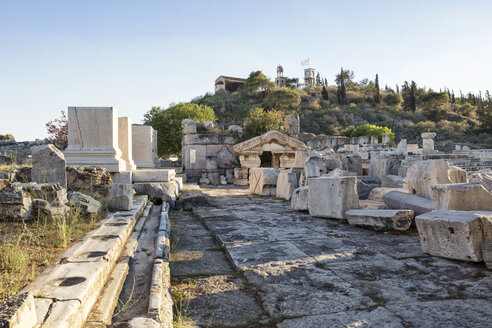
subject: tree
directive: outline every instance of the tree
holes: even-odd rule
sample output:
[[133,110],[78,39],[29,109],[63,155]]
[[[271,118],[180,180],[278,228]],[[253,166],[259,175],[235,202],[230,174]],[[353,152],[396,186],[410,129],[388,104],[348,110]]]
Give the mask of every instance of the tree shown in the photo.
[[456,112],[468,117],[476,117],[476,115],[477,107],[472,105],[473,104],[466,103],[465,104],[459,105],[456,106]]
[[383,101],[388,105],[393,106],[397,106],[402,102],[402,98],[400,94],[399,93],[389,92],[383,97]]
[[265,111],[263,108],[255,108],[250,111],[244,123],[244,130],[243,139],[249,139],[263,134],[269,131],[273,130],[282,131],[284,124],[284,119],[281,112],[276,110]]
[[207,106],[190,103],[180,103],[176,104],[171,104],[169,108],[164,110],[159,107],[152,107],[152,109],[144,115],[146,124],[150,125],[157,131],[158,139],[158,156],[177,155],[181,154],[181,149],[182,129],[181,124],[182,120],[187,119],[197,120],[198,122],[212,121],[216,120],[213,109]]
[[285,113],[292,112],[299,113],[300,96],[298,92],[294,90],[285,87],[276,89],[275,89],[267,94],[264,104],[265,108],[269,110],[274,109],[281,111]]
[[68,121],[66,116],[65,111],[61,110],[61,117],[52,120],[45,124],[46,128],[47,128],[48,136],[45,140],[46,143],[51,143],[60,150],[64,150],[68,145]]
[[299,87],[299,78],[290,78],[286,77],[286,86],[293,89]]
[[325,100],[329,100],[329,95],[328,91],[324,85],[322,88],[322,90],[321,94],[323,99]]
[[378,74],[376,74],[375,83],[374,101],[375,105],[379,106],[381,104],[382,98],[380,92],[379,81]]
[[[335,80],[337,84],[337,96],[339,104],[344,105],[346,104],[346,85],[347,83],[351,83],[350,71],[344,71],[342,66],[340,74],[337,75]],[[352,79],[353,77],[353,71],[352,73]]]
[[351,87],[354,84],[353,81],[355,77],[354,74],[354,72],[349,70],[343,70],[343,68],[342,66],[340,74],[337,74],[336,77],[335,81],[337,85],[341,85],[344,84],[346,88],[347,87]]
[[378,126],[371,124],[365,124],[357,127],[351,132],[350,136],[353,137],[368,136],[377,135],[378,137],[379,142],[382,142],[382,137],[385,133],[390,135],[390,142],[393,142],[395,136],[393,132],[392,132],[390,128],[383,126]]
[[436,92],[432,91],[425,93],[420,97],[420,101],[423,109],[423,111],[427,118],[434,121],[438,121],[441,119],[443,119],[447,111],[450,107],[449,102],[449,98],[446,92]]
[[11,134],[8,133],[4,135],[0,134],[0,141],[11,141],[15,140],[14,136]]
[[319,71],[316,76],[316,85],[320,85],[323,83],[321,82],[322,80],[320,76]]
[[248,94],[255,94],[259,92],[268,90],[274,88],[275,84],[268,79],[261,71],[255,71],[251,72],[249,76],[241,87],[240,89],[244,91]]

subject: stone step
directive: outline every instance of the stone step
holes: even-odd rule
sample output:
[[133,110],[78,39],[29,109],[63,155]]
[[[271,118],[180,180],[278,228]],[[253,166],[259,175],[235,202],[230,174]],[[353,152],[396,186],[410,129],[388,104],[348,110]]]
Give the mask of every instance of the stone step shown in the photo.
[[175,169],[139,169],[132,172],[133,178],[133,183],[146,182],[168,182],[174,179],[176,175]]
[[345,212],[345,217],[351,225],[362,226],[371,228],[375,230],[398,230],[403,231],[409,229],[414,219],[414,211],[410,210],[373,209],[353,209]]

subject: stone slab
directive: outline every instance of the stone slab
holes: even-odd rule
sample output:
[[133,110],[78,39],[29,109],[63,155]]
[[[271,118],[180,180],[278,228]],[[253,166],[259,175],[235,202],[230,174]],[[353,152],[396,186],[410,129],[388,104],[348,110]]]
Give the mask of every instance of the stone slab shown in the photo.
[[414,219],[414,212],[411,210],[402,210],[380,209],[373,210],[369,209],[352,209],[345,212],[345,217],[351,225],[369,227],[375,230],[398,230],[403,231],[409,229]]
[[309,188],[308,195],[308,204],[310,216],[324,217],[340,219],[344,219],[345,212],[349,209],[357,209],[359,208],[357,188],[357,177],[322,177],[318,178],[310,178],[308,181]]
[[396,191],[392,191],[383,195],[383,200],[386,205],[389,209],[409,209],[414,211],[416,215],[419,215],[433,210],[432,202],[431,200],[404,192]]
[[133,183],[146,182],[168,182],[174,179],[176,175],[175,169],[140,169],[133,171]]

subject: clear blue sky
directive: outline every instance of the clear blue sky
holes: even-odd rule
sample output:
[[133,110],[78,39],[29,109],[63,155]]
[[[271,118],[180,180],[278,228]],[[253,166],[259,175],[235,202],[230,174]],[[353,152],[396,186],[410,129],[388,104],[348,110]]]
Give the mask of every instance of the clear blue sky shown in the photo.
[[311,65],[332,83],[341,66],[353,70],[358,81],[365,77],[372,79],[378,72],[381,86],[414,80],[421,86],[477,92],[492,88],[492,1],[268,1],[225,1],[180,1],[70,0],[48,1],[0,0],[0,134],[13,133],[18,141],[46,137],[44,124],[69,106],[115,106],[121,116],[130,116],[133,122],[140,123],[145,112],[152,106],[166,106],[172,102],[186,101],[213,90],[215,78],[220,75],[246,77],[252,70],[260,70],[273,79],[278,64],[283,64],[285,76],[302,78],[301,60],[311,58]]

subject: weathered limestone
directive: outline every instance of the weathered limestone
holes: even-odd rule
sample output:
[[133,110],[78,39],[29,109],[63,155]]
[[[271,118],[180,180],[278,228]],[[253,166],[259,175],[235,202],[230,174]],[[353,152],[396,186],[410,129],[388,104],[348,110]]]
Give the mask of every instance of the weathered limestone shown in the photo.
[[487,242],[482,245],[482,257],[486,264],[487,268],[492,270],[492,242]]
[[51,144],[39,146],[33,148],[32,159],[33,164],[31,174],[31,178],[33,182],[44,183],[55,182],[60,184],[63,188],[67,188],[67,180],[64,154],[54,146]]
[[452,210],[471,211],[475,210],[492,211],[492,194],[485,189],[480,183],[459,183],[457,184],[451,184],[435,185],[431,186],[432,192],[432,200],[433,208],[437,210]]
[[174,179],[176,175],[175,169],[141,169],[133,171],[133,182],[168,182]]
[[370,159],[369,176],[380,179],[385,175],[398,175],[398,169],[400,168],[402,159],[403,159],[403,155],[385,154],[372,154]]
[[398,230],[403,231],[409,229],[414,218],[414,212],[411,210],[402,210],[380,209],[352,209],[345,212],[345,217],[351,225],[353,225],[369,227],[375,230]]
[[320,177],[326,173],[326,169],[324,165],[324,162],[321,157],[317,156],[313,156],[308,158],[305,162],[304,166],[304,170],[306,178]]
[[405,148],[406,150],[407,146],[407,139],[401,139],[398,144],[397,147],[398,148]]
[[486,243],[492,241],[492,212],[460,211],[443,211],[439,210],[423,214],[416,217],[416,223],[423,251],[432,255],[459,260],[478,262],[483,261],[481,247]]
[[307,211],[309,210],[308,203],[308,198],[309,188],[308,186],[304,186],[296,189],[293,191],[291,201],[291,208],[296,211]]
[[155,162],[157,159],[157,132],[151,126],[139,125],[132,125],[132,154],[133,160],[138,168],[155,168]]
[[169,182],[133,183],[133,187],[137,194],[143,194],[147,195],[152,198],[160,198],[165,202],[169,203],[171,207],[174,207],[179,191],[178,181],[174,180]]
[[389,209],[409,209],[414,211],[416,215],[419,215],[433,210],[432,201],[429,199],[410,194],[405,192],[397,191],[391,191],[383,195],[383,200],[386,205]]
[[383,196],[388,193],[394,191],[406,192],[406,190],[402,188],[394,188],[382,187],[378,187],[372,189],[367,199],[373,201],[383,201]]
[[389,145],[390,143],[390,135],[388,134],[383,134],[382,139],[382,144],[385,145]]
[[386,206],[384,202],[380,201],[375,201],[369,200],[359,199],[359,209],[373,209],[371,210],[380,209],[386,209]]
[[450,165],[449,167],[448,174],[450,179],[452,183],[467,183],[468,181],[467,174],[466,170],[460,168],[455,166]]
[[56,217],[61,218],[65,216],[69,212],[70,208],[64,204],[60,204],[56,205],[42,199],[33,199],[32,203],[31,214],[33,218],[41,218],[52,219]]
[[436,133],[432,132],[424,132],[426,133],[422,133],[421,136],[423,140],[423,153],[432,153],[434,150],[434,140],[432,140],[436,137]]
[[275,169],[271,168],[251,168],[249,176],[249,186],[251,193],[266,196],[276,196],[276,188],[279,171]]
[[118,117],[118,145],[122,154],[121,157],[125,162],[127,171],[131,171],[137,169],[132,157],[133,155],[132,146],[132,129],[131,120],[127,117]]
[[100,166],[104,167],[111,172],[118,172],[126,170],[126,163],[121,157],[121,152],[118,146],[118,116],[116,108],[111,107],[68,107],[68,146],[64,152],[67,166]]
[[359,201],[357,191],[357,177],[320,177],[318,178],[309,178],[309,214],[312,216],[342,219],[344,219],[345,212],[349,209],[359,209]]
[[89,215],[94,215],[98,212],[101,207],[101,203],[93,198],[87,195],[83,194],[79,192],[71,192],[68,196],[70,206],[80,208],[82,214]]
[[234,168],[234,184],[237,185],[243,185],[241,186],[248,185],[249,183],[249,179],[248,181],[249,175],[249,168],[245,167],[243,168]]
[[37,320],[36,310],[33,295],[31,292],[26,292],[11,297],[4,301],[0,307],[0,326],[7,328],[31,328],[35,327]]
[[481,173],[477,174],[477,181],[482,184],[482,186],[490,192],[492,193],[492,173]]
[[0,191],[0,214],[2,218],[6,219],[21,220],[25,220],[29,219],[30,215],[32,199],[29,193],[23,190],[21,186],[13,184],[8,186],[4,188]]
[[384,175],[381,180],[381,185],[382,187],[391,188],[403,188],[403,178],[397,175]]
[[431,199],[432,195],[431,185],[446,184],[452,183],[449,177],[448,170],[448,164],[446,160],[424,160],[414,164],[407,170],[408,192],[426,198]]
[[300,171],[299,169],[291,169],[291,170],[279,173],[277,181],[276,194],[276,198],[282,198],[286,200],[290,200],[294,190],[299,187],[299,183]]
[[362,165],[362,158],[360,155],[354,154],[352,155],[347,155],[343,157],[342,168],[347,171],[356,173],[356,175],[361,175],[363,174]]
[[376,135],[372,135],[374,136],[370,136],[370,141],[372,145],[377,145],[378,143],[378,136]]
[[134,194],[133,188],[131,184],[124,184],[120,183],[118,184],[114,184],[110,191],[109,196],[109,203],[112,208],[119,210],[128,211],[132,209],[133,203],[133,192]]

